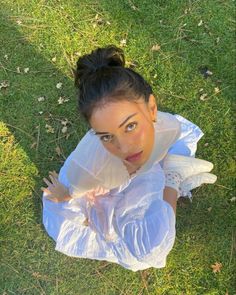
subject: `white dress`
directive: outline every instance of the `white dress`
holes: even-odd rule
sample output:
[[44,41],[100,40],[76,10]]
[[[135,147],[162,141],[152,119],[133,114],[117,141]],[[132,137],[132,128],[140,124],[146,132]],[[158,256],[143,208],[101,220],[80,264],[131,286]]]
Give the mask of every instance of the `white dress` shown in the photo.
[[134,175],[130,176],[122,161],[105,150],[99,138],[89,130],[66,160],[59,173],[59,181],[69,188],[70,193],[73,199],[67,202],[55,203],[45,198],[45,192],[43,196],[43,223],[46,230],[56,243],[55,249],[69,256],[109,261],[119,264],[128,269],[136,271],[152,267],[161,268],[165,266],[167,256],[174,244],[175,236],[175,215],[173,209],[163,198],[163,192],[165,184],[165,178],[162,166],[162,160],[167,153],[191,156],[195,156],[198,140],[204,135],[199,127],[181,116],[158,111],[155,126],[155,139],[153,151],[149,159]]

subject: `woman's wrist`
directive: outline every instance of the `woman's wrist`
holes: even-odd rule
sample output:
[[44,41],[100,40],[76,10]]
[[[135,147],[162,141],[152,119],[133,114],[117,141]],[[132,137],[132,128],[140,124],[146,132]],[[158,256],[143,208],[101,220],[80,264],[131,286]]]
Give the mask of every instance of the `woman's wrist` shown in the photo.
[[177,192],[174,188],[166,186],[165,187],[163,193],[163,200],[164,200],[170,204],[173,209],[175,214],[176,214],[176,210],[178,195],[178,190]]

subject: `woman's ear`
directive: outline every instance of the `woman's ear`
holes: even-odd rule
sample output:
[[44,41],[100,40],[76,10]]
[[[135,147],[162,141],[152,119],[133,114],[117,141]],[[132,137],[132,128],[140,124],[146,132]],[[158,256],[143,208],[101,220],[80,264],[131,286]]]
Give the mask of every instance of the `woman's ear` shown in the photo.
[[152,120],[155,122],[156,121],[157,111],[157,105],[156,100],[153,94],[150,94],[149,99],[149,100],[148,104]]

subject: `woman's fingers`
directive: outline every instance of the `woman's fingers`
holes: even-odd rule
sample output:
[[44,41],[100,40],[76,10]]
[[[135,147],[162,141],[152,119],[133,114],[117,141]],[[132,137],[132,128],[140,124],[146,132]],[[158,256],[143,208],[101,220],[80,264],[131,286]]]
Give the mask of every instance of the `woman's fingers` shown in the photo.
[[51,191],[47,188],[41,187],[41,190],[44,192],[51,194]]
[[58,185],[58,181],[53,175],[49,175],[49,177],[53,185]]
[[53,175],[55,178],[58,178],[58,175],[55,170],[53,171],[49,171],[49,174]]
[[49,186],[53,185],[45,178],[43,178],[43,181]]

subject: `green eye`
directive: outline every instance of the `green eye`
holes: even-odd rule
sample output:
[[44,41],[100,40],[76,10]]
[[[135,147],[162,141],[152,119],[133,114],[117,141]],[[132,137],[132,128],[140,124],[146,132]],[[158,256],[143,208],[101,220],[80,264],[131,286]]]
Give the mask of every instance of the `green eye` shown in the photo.
[[134,130],[136,128],[137,124],[136,122],[133,122],[129,124],[126,126],[126,129],[128,132]]
[[112,138],[112,135],[103,135],[105,136],[101,136],[100,139],[101,141],[106,142],[111,142]]

